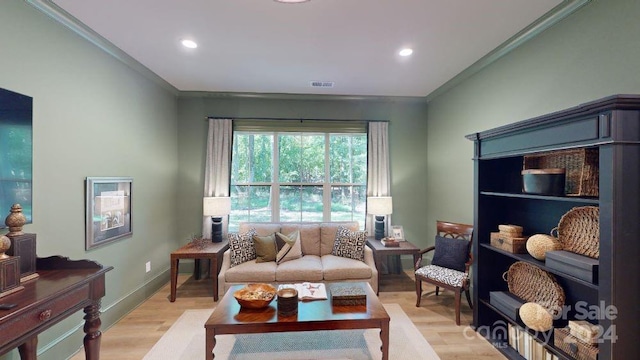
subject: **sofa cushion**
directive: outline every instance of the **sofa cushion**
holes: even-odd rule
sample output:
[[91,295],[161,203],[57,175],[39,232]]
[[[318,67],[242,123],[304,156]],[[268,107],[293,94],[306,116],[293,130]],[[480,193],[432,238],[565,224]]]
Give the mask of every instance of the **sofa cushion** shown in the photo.
[[292,223],[282,223],[281,233],[288,234],[299,229],[300,235],[302,254],[307,255],[313,255],[320,256],[321,228],[319,223],[308,224]]
[[364,248],[366,245],[366,233],[361,231],[352,231],[345,227],[339,226],[336,232],[334,246],[331,255],[339,256],[357,260],[364,261]]
[[225,273],[225,282],[230,283],[237,283],[242,282],[246,283],[261,282],[274,282],[276,269],[277,266],[275,262],[269,262],[257,263],[256,260],[250,260],[234,267],[227,269]]
[[353,279],[369,279],[372,275],[372,270],[370,266],[361,261],[333,255],[326,255],[321,258],[324,275],[324,280],[329,281]]
[[272,234],[276,232],[282,232],[280,228],[280,223],[263,223],[257,222],[253,223],[249,222],[240,223],[238,233],[243,233],[248,231],[253,228],[259,236],[266,236]]
[[[337,231],[340,226],[347,228],[353,231],[357,231],[359,228],[359,222],[333,222],[329,223],[321,223],[321,232],[320,237],[321,241],[320,248],[320,255],[332,254],[333,249]],[[304,254],[304,248],[303,251]]]
[[302,253],[299,236],[299,231],[297,230],[287,235],[285,235],[279,232],[275,234],[276,245],[278,250],[275,260],[277,264],[296,259],[302,257]]
[[294,260],[288,261],[278,265],[276,271],[276,281],[281,282],[292,282],[315,281],[321,281],[323,278],[323,269],[320,257],[312,255],[304,255],[303,257]]
[[276,233],[264,236],[253,235],[253,241],[254,245],[256,254],[256,263],[274,261],[276,260],[277,247],[276,249]]
[[248,261],[254,260],[256,256],[255,250],[252,237],[257,233],[254,229],[250,229],[248,232],[242,233],[228,233],[231,267],[236,266]]

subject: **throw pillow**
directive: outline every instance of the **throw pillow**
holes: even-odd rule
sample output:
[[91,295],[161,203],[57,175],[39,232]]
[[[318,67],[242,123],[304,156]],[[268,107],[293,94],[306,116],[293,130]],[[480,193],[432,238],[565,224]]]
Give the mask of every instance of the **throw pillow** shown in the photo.
[[465,240],[438,236],[436,234],[435,243],[435,252],[433,257],[432,264],[439,266],[464,272],[465,270],[465,264],[468,260],[469,256],[469,241]]
[[242,234],[236,233],[228,233],[231,267],[236,266],[248,261],[256,259],[256,254],[253,242],[253,237],[256,233],[255,229],[251,229],[247,232]]
[[277,264],[280,264],[287,261],[297,259],[302,257],[301,243],[299,238],[300,232],[297,230],[287,235],[277,232],[275,235],[278,252],[275,259]]
[[364,261],[364,249],[366,245],[366,233],[362,231],[352,231],[343,226],[339,226],[336,232],[336,235],[332,255]]
[[267,236],[263,236],[253,235],[253,241],[254,245],[256,254],[256,263],[275,261],[276,257],[276,244],[275,233]]

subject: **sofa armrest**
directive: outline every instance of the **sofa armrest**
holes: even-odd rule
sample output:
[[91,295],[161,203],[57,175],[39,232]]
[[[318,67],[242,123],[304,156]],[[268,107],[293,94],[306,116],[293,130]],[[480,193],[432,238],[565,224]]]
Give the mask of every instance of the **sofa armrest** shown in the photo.
[[365,246],[364,253],[364,262],[371,268],[372,274],[371,281],[370,283],[374,291],[374,292],[378,293],[378,276],[379,276],[372,250],[367,246]]
[[227,270],[231,268],[230,261],[230,251],[228,248],[223,254],[223,259],[222,263],[221,268],[218,274],[218,296],[220,299],[224,295],[226,291],[225,286],[225,274]]

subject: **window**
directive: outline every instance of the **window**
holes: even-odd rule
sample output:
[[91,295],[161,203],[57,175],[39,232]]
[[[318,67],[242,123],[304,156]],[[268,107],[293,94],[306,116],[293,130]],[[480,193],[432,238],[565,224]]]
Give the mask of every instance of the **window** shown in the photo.
[[232,210],[230,216],[229,231],[237,231],[239,222],[289,221],[294,222],[343,221],[357,221],[364,229],[366,201],[367,138],[365,133],[262,132],[235,131],[233,139],[231,180],[231,192]]

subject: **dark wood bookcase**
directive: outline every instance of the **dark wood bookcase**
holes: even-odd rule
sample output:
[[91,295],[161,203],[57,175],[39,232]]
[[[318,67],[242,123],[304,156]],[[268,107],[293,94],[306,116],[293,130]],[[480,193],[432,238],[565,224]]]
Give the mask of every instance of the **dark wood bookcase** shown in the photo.
[[[507,324],[525,325],[513,321],[489,303],[489,291],[508,291],[503,275],[514,262],[523,261],[533,264],[553,274],[564,289],[569,310],[564,317],[555,321],[553,326],[562,327],[578,315],[589,315],[591,322],[599,324],[614,337],[599,344],[598,360],[625,359],[640,353],[640,341],[636,338],[640,331],[640,197],[640,95],[615,95],[561,111],[489,130],[468,135],[468,139],[474,141],[474,208],[475,240],[473,244],[474,263],[472,269],[474,312],[473,327],[510,359],[523,359],[520,355],[507,344]],[[600,207],[600,250],[598,284],[593,284],[548,268],[543,263],[526,254],[512,254],[490,246],[490,232],[496,232],[499,224],[517,224],[524,227],[525,235],[548,234],[558,223],[562,215],[574,207],[587,205]],[[524,156],[537,153],[580,148],[597,149],[599,156],[599,197],[551,196],[523,194],[521,174]],[[562,359],[572,359],[569,355],[553,346],[553,334],[546,334],[551,337],[545,348]],[[616,316],[605,316],[607,307],[617,310]],[[537,334],[542,343],[545,334]]]

